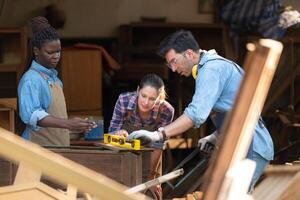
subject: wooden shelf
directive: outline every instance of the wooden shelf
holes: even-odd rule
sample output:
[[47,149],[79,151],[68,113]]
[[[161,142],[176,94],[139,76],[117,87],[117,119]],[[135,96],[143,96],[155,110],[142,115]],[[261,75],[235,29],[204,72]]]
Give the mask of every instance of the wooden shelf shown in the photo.
[[21,28],[1,28],[1,29],[0,33],[3,34],[14,34],[12,33],[21,34],[19,33],[23,32],[23,28],[19,29]]
[[213,23],[215,24],[207,23],[166,23],[144,22],[134,22],[129,24],[131,27],[154,28],[185,28],[183,27],[190,28],[203,28],[208,29],[206,28],[219,29],[224,27],[224,25],[223,24]]
[[73,113],[93,115],[102,116],[102,112],[103,108],[102,103],[102,72],[103,68],[102,61],[104,59],[101,53],[98,49],[93,49],[67,48],[62,50],[62,56],[59,68],[60,68],[60,73],[61,79],[64,84],[64,94],[66,99],[67,109],[69,113]]
[[150,60],[146,61],[143,61],[139,60],[141,61],[130,62],[124,63],[122,69],[116,72],[116,79],[121,80],[141,80],[141,78],[147,74],[152,73],[159,74],[163,79],[167,80],[169,77],[169,70],[167,67],[166,68],[162,62],[154,62]]
[[18,64],[1,64],[0,62],[0,72],[16,72],[18,68],[20,65]]
[[[124,67],[121,79],[128,78],[138,79],[142,76],[139,74],[151,73],[155,73],[167,80],[169,76],[168,74],[169,70],[164,68],[162,59],[156,54],[157,48],[160,42],[168,35],[180,29],[190,30],[193,34],[198,42],[199,42],[200,48],[207,49],[215,49],[221,55],[225,56],[227,44],[226,43],[226,30],[223,24],[199,24],[177,23],[149,23],[142,22],[138,23],[133,23],[121,25],[119,30],[120,56],[122,60],[122,65]],[[144,70],[144,73],[141,71]]]
[[0,98],[0,127],[4,128],[12,132],[15,132],[15,113],[17,106],[16,107],[17,102],[16,98]]
[[[18,82],[25,69],[27,54],[27,32],[25,27],[20,28],[0,28],[0,44],[1,42],[0,51],[0,83],[3,87],[0,90],[0,97],[13,97],[17,94],[16,89],[16,85],[18,85]],[[6,74],[9,73],[9,75]]]

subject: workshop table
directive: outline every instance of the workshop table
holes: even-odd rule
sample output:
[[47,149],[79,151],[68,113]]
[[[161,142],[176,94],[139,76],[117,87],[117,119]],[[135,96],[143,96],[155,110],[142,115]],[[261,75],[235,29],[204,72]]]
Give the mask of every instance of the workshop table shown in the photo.
[[[145,180],[149,172],[150,160],[150,154],[153,149],[147,148],[137,151],[133,151],[108,145],[98,142],[88,142],[80,142],[76,144],[85,145],[85,146],[57,147],[46,147],[46,148],[67,158],[85,166],[110,178],[119,182],[120,183],[130,187],[140,184]],[[16,164],[1,158],[0,161],[0,186],[9,185],[13,183],[14,178],[17,168]]]

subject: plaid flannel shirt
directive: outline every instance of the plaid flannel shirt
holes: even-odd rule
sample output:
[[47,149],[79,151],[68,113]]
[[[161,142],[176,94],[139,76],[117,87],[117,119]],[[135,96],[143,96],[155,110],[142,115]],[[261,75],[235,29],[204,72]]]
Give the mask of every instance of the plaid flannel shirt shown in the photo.
[[[173,121],[174,113],[174,109],[171,104],[166,101],[159,101],[150,112],[151,117],[147,120],[143,122],[137,112],[137,98],[138,100],[137,92],[127,92],[120,94],[115,106],[113,115],[110,123],[109,132],[113,133],[121,129],[126,119],[127,120],[129,120],[129,123],[137,127],[142,127],[146,125],[150,125],[157,124],[157,128],[165,126]],[[131,114],[128,119],[127,118],[129,111]],[[158,116],[159,120],[157,121]]]

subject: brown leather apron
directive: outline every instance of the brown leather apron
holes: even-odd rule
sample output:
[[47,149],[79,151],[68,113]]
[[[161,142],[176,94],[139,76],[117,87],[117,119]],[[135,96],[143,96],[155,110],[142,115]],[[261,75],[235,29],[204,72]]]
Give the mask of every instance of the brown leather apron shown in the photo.
[[[44,127],[37,131],[30,131],[29,134],[29,140],[40,145],[55,146],[69,146],[70,144],[70,137],[69,130],[60,128],[59,128]],[[58,82],[53,83],[49,83],[47,77],[42,73],[34,69],[36,71],[41,75],[41,77],[47,81],[49,85],[50,90],[51,100],[48,110],[48,113],[53,116],[60,118],[68,118],[66,108],[65,98],[62,89],[59,84]]]

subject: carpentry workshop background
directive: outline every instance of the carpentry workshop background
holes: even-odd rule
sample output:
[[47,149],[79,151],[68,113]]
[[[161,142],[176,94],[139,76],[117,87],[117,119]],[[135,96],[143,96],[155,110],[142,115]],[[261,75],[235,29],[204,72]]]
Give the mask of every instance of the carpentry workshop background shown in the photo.
[[[300,199],[300,73],[300,1],[293,0],[108,0],[0,0],[0,200],[47,199],[83,200],[152,199],[196,200],[251,199]],[[199,47],[195,49],[184,46],[194,43],[194,38]],[[218,77],[207,73],[220,73]],[[182,42],[178,50],[175,44]],[[256,174],[259,167],[263,173]],[[212,100],[211,95],[220,95]]]

